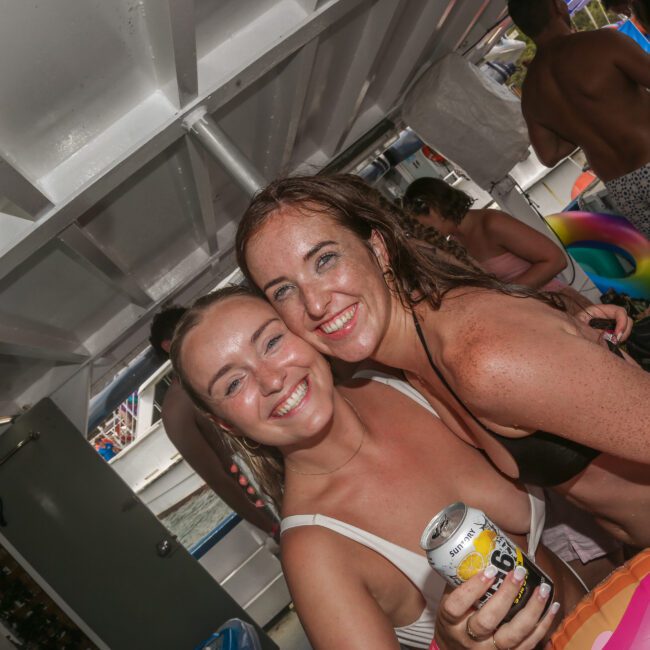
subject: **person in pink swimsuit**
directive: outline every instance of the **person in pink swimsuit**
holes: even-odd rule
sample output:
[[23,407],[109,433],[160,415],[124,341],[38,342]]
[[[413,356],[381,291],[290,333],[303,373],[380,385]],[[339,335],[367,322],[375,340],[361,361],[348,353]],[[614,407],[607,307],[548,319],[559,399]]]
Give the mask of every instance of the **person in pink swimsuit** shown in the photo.
[[533,228],[504,212],[496,209],[471,209],[473,199],[464,192],[453,187],[440,179],[426,177],[418,179],[409,185],[403,198],[403,207],[424,226],[434,227],[444,236],[453,238],[487,271],[503,281],[545,291],[560,292],[572,299],[579,308],[592,303],[556,277],[567,265],[567,260],[559,246]]

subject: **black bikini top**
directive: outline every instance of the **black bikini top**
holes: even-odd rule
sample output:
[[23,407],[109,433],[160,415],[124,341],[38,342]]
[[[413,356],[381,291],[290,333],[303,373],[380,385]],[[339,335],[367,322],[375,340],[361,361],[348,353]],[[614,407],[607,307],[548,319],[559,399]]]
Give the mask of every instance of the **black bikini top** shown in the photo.
[[576,476],[586,468],[601,452],[587,446],[541,430],[520,438],[515,438],[499,435],[485,426],[472,412],[458,396],[435,365],[417,317],[413,314],[416,330],[431,367],[443,384],[461,406],[480,427],[501,443],[513,458],[519,470],[519,480],[527,484],[545,487],[559,485]]

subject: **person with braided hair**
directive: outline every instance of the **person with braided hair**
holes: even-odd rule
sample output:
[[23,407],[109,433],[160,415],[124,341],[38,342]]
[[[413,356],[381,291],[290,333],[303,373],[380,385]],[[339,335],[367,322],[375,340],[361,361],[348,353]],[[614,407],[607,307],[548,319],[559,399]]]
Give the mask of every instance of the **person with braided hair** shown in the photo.
[[[567,265],[567,261],[561,249],[548,238],[529,226],[501,210],[491,209],[472,209],[473,199],[464,192],[437,178],[425,177],[418,179],[409,185],[403,197],[403,208],[412,219],[407,218],[405,222],[407,228],[434,245],[439,246],[441,238],[458,241],[475,261],[487,272],[492,274],[502,281],[545,291],[559,292],[570,299],[568,307],[574,311],[593,303],[556,277]],[[437,230],[443,237],[435,237]]]

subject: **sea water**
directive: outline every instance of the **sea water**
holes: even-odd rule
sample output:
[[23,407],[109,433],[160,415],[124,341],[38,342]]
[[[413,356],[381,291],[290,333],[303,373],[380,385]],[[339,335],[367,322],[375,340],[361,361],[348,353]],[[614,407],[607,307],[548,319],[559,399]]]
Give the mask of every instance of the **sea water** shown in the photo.
[[206,486],[187,501],[170,513],[164,516],[161,521],[185,548],[190,548],[203,537],[211,531],[233,511],[210,489]]

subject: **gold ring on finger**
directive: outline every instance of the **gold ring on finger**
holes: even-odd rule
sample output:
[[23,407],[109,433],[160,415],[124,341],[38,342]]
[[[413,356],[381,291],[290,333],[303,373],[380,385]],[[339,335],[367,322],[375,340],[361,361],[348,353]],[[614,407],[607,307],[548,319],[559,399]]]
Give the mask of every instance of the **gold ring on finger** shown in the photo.
[[465,630],[468,637],[473,641],[479,642],[484,639],[484,636],[479,635],[474,632],[471,628],[470,622],[473,615],[467,618],[466,623]]

